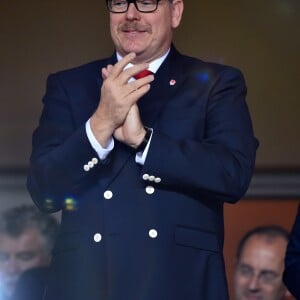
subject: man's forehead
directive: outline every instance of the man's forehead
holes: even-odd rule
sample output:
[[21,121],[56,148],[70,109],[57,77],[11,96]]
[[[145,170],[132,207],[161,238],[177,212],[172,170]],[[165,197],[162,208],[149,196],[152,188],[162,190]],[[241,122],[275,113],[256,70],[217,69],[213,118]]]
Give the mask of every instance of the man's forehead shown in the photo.
[[279,236],[271,238],[265,235],[257,235],[259,234],[251,236],[247,241],[246,241],[242,251],[242,255],[246,253],[252,253],[250,252],[260,251],[264,252],[265,249],[270,252],[275,252],[279,254],[284,254],[286,249],[287,243],[287,242],[284,238]]
[[247,265],[258,270],[264,269],[268,270],[280,267],[282,267],[285,252],[286,244],[287,243],[282,237],[278,237],[270,241],[260,236],[252,236],[245,244],[240,258],[239,265]]
[[40,246],[42,243],[42,237],[39,231],[35,228],[29,228],[25,230],[21,233],[22,234],[16,236],[7,234],[8,233],[0,233],[0,250],[10,249],[14,251],[18,251],[21,249],[33,249]]

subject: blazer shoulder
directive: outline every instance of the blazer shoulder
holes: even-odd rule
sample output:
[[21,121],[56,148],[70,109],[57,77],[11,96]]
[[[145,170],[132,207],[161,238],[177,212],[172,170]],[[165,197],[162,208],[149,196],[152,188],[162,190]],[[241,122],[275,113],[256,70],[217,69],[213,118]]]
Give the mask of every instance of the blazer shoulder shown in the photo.
[[218,76],[224,73],[232,73],[239,76],[243,77],[242,72],[238,68],[231,66],[219,63],[214,62],[206,61],[202,59],[185,54],[180,53],[172,44],[170,59],[174,64],[175,61],[177,65],[181,70],[182,74],[193,74],[201,72],[206,73],[210,75],[210,77]]
[[112,57],[108,58],[106,58],[98,60],[92,61],[88,63],[73,67],[73,68],[62,70],[50,74],[49,77],[57,77],[64,81],[67,80],[75,81],[78,80],[89,79],[90,77],[101,76],[101,69],[112,63]]
[[195,70],[193,71],[202,70],[206,70],[211,75],[217,76],[224,73],[232,73],[241,76],[243,76],[241,70],[236,67],[219,63],[207,61],[197,58],[190,56],[188,56],[184,55],[183,57],[184,67],[189,70]]

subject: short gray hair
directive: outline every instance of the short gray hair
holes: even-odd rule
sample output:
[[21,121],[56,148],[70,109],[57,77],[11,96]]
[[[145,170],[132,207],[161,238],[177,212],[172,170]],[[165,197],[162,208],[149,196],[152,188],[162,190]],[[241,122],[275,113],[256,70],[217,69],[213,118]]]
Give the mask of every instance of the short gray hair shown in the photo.
[[45,250],[50,254],[53,248],[56,237],[58,233],[59,228],[59,224],[56,218],[50,215],[40,212],[35,206],[31,205],[21,205],[14,207],[10,208],[3,212],[0,217],[0,233],[8,235],[14,237],[18,237],[22,235],[27,229],[32,228],[36,228],[40,233],[45,242],[44,244]]

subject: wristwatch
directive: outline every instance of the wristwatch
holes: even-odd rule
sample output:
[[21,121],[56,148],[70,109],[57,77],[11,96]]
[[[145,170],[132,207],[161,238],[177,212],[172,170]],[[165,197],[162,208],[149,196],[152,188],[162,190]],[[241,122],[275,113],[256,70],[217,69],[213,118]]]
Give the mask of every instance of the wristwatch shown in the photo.
[[145,149],[149,141],[152,134],[152,129],[148,128],[149,127],[144,127],[144,128],[146,132],[146,133],[142,141],[139,146],[135,149],[137,153],[138,152],[143,152]]

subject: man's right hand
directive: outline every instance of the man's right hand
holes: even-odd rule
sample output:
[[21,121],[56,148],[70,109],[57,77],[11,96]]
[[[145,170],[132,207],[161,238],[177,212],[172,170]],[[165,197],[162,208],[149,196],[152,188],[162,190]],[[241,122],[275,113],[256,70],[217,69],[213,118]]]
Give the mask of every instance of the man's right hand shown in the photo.
[[[104,80],[101,89],[100,101],[97,109],[90,119],[91,128],[94,135],[102,147],[106,147],[108,142],[114,133],[116,129],[122,127],[132,106],[135,105],[140,98],[150,90],[150,83],[154,79],[153,75],[148,76],[132,82],[128,83],[129,79],[142,70],[147,69],[148,65],[147,63],[138,64],[125,70],[123,69],[128,63],[132,62],[136,55],[134,53],[130,53],[113,66],[109,66],[102,69],[102,75]],[[137,132],[142,125],[140,120],[134,125],[138,127]]]

